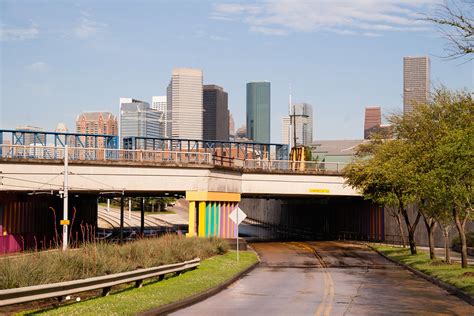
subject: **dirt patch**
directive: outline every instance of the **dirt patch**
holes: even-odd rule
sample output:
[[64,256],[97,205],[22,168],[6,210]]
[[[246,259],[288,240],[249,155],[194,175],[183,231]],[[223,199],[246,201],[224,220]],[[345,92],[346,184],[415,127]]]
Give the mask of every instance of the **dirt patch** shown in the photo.
[[442,260],[438,260],[436,261],[432,261],[430,264],[430,265],[435,266],[449,265],[444,261]]
[[464,272],[462,276],[467,277],[474,277],[474,272]]

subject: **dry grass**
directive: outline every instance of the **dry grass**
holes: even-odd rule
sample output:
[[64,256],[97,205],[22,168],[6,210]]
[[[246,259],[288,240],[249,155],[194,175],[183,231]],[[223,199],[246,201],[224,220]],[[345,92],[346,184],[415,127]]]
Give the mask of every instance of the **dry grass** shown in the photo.
[[5,289],[66,281],[134,270],[138,268],[144,268],[185,261],[198,257],[204,259],[217,254],[224,254],[229,248],[225,241],[218,239],[205,239],[187,238],[174,235],[166,235],[155,239],[144,239],[128,243],[122,246],[116,244],[102,243],[88,243],[76,250],[60,251],[44,253],[38,252],[18,257],[2,259],[0,266],[0,289]]

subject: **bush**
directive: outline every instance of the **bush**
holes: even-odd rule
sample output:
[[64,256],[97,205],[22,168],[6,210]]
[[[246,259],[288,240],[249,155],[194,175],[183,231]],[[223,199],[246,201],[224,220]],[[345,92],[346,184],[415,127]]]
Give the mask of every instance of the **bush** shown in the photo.
[[191,260],[197,257],[204,259],[219,254],[225,253],[228,249],[227,241],[215,238],[207,239],[187,238],[175,235],[166,235],[155,239],[143,239],[122,245],[107,243],[89,243],[79,249],[71,249],[67,251],[37,252],[0,260],[0,289],[12,288],[74,280],[134,270],[138,268],[145,268]]
[[[474,232],[467,232],[466,235],[467,246],[470,247],[474,247]],[[453,240],[452,242],[452,246],[459,245],[461,244],[460,239],[458,234]]]

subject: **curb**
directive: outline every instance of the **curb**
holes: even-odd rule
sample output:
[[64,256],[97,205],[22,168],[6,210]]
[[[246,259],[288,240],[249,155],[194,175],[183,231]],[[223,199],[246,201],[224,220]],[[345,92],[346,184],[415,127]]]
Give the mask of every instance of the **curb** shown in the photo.
[[474,297],[467,293],[436,278],[428,275],[405,264],[401,262],[395,260],[387,256],[378,250],[367,244],[365,245],[386,259],[406,269],[420,277],[421,277],[427,280],[441,288],[454,295],[471,305],[474,306]]
[[211,288],[205,291],[191,296],[179,301],[161,306],[138,314],[138,315],[143,316],[160,315],[164,315],[178,310],[189,306],[204,300],[220,292],[239,279],[244,275],[248,273],[258,266],[260,262],[260,260],[255,263],[249,267],[242,271],[237,274],[230,279],[221,284]]

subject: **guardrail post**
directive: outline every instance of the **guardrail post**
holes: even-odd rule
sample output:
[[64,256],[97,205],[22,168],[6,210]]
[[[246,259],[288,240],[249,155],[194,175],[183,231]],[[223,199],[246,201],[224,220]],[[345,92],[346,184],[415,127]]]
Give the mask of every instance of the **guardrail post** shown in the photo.
[[106,287],[104,288],[103,288],[102,292],[102,296],[104,296],[104,297],[109,295],[111,290],[111,287]]

